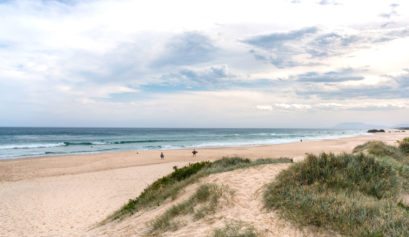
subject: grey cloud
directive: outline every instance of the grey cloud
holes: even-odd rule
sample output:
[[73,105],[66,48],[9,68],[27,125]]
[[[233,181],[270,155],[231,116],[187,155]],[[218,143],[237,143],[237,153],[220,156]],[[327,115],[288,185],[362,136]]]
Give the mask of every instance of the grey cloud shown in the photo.
[[213,43],[208,37],[202,34],[195,32],[187,32],[175,37],[170,40],[166,46],[166,50],[152,65],[155,67],[171,66],[180,65],[191,65],[196,63],[205,62],[213,58],[217,51],[217,47]]
[[227,65],[214,65],[214,66],[203,68],[182,68],[172,73],[168,73],[161,76],[158,81],[144,85],[142,88],[151,91],[168,92],[188,90],[202,90],[221,89],[244,88],[248,89],[251,88],[257,88],[261,89],[272,88],[274,83],[272,80],[266,79],[249,79],[241,75],[236,74],[230,71]]
[[400,88],[407,90],[408,95],[409,93],[409,69],[404,69],[405,73],[399,76],[393,78],[397,83],[399,85],[399,89]]
[[230,78],[234,77],[234,75],[228,72],[227,66],[214,66],[204,69],[200,70],[186,69],[182,69],[175,73],[173,73],[162,76],[162,79],[168,83],[175,84],[182,83],[187,86],[203,86],[208,87],[229,79]]
[[255,51],[254,49],[249,51],[254,57],[256,60],[265,62],[271,64],[272,64],[278,68],[282,68],[299,66],[306,65],[306,63],[304,62],[300,62],[293,60],[294,52],[282,50],[281,52],[277,52],[273,54],[264,51],[256,50]]
[[[322,33],[317,27],[310,27],[284,33],[276,33],[259,36],[255,36],[243,41],[245,43],[255,47],[249,51],[253,55],[256,60],[269,63],[279,68],[320,64],[318,60],[328,57],[341,55],[351,51],[351,49],[358,49],[367,47],[375,43],[385,42],[409,36],[409,27],[397,27],[390,29],[378,29],[381,31],[362,31],[358,34],[346,34],[335,32],[330,32]],[[302,56],[309,57],[312,61],[297,59],[297,56]]]
[[398,76],[390,77],[389,76],[390,80],[376,85],[362,85],[343,87],[334,87],[330,90],[324,87],[317,85],[304,86],[296,89],[296,93],[300,96],[309,97],[318,97],[324,99],[332,99],[347,100],[351,98],[365,98],[386,99],[390,99],[409,98],[409,73],[405,73]]
[[397,13],[397,9],[399,6],[399,4],[395,3],[393,3],[389,5],[389,11],[381,14],[379,15],[384,18],[388,18],[388,19],[393,17],[394,16],[400,15]]
[[274,50],[277,49],[281,49],[282,46],[290,41],[294,41],[299,40],[309,35],[316,33],[319,30],[315,27],[307,27],[309,28],[305,28],[288,32],[284,33],[274,33],[267,35],[256,36],[249,39],[242,41],[244,42],[251,45],[261,48],[266,49],[270,49]]
[[331,71],[323,73],[311,72],[310,72],[296,76],[297,80],[303,82],[318,82],[320,83],[324,82],[328,83],[333,82],[356,81],[365,79],[364,78],[363,76],[358,75],[359,70],[354,70],[350,68],[345,68],[347,69],[343,69],[336,71]]
[[335,55],[339,53],[343,49],[349,47],[353,44],[358,42],[362,39],[360,37],[353,35],[343,35],[335,33],[328,33],[326,34],[319,35],[312,40],[306,47],[306,51],[310,56],[315,57],[325,57]]
[[316,33],[319,30],[315,27],[310,27],[283,33],[274,33],[266,35],[256,36],[243,41],[241,41],[245,43],[256,47],[257,50],[253,49],[249,52],[253,54],[256,60],[263,61],[270,63],[280,68],[288,67],[292,67],[301,65],[305,65],[305,62],[299,62],[292,58],[304,52],[303,50],[296,47],[291,43],[297,42]]
[[272,64],[279,68],[310,65],[314,65],[317,63],[296,60],[295,57],[299,55],[304,55],[313,58],[321,58],[340,54],[347,48],[351,47],[362,40],[359,36],[351,35],[345,35],[333,32],[321,34],[318,28],[314,27],[310,27],[284,33],[275,33],[267,35],[257,36],[251,38],[243,41],[244,43],[257,47],[249,52],[254,55],[255,59],[260,61],[264,61]]
[[401,38],[404,38],[409,36],[409,27],[403,27],[405,28],[401,28],[389,30],[384,30],[386,31],[382,34],[381,34],[369,39],[368,41],[370,41],[374,43],[383,42],[385,42]]

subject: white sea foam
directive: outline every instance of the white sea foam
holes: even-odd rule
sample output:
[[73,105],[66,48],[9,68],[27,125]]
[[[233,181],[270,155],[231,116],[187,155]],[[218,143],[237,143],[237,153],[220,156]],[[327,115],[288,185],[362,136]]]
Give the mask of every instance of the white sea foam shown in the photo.
[[48,144],[14,144],[0,145],[0,150],[17,149],[27,149],[44,148],[48,148],[55,147],[64,146],[64,143],[50,143]]

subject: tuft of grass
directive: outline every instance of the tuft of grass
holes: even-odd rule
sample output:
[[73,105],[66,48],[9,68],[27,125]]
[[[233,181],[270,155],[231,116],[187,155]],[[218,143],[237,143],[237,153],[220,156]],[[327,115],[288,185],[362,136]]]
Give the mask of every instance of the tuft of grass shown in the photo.
[[229,223],[228,224],[227,222],[223,228],[215,229],[213,233],[213,237],[257,237],[258,235],[255,228],[254,227],[243,222],[238,221],[234,221]]
[[[175,230],[179,228],[179,223],[175,220],[177,217],[192,214],[195,220],[203,218],[207,215],[215,212],[218,206],[220,199],[226,191],[227,187],[221,187],[214,184],[205,184],[200,186],[194,194],[187,200],[179,204],[173,206],[169,209],[163,214],[155,219],[152,223],[151,233],[155,233],[162,232],[169,230]],[[230,194],[232,192],[227,192]]]
[[[305,161],[295,164],[288,169],[280,173],[275,182],[268,185],[263,196],[265,207],[269,209],[277,209],[286,218],[302,226],[312,225],[335,231],[348,236],[409,236],[409,214],[398,201],[401,192],[402,178],[392,166],[372,156],[363,154],[345,154],[337,155],[324,153],[318,156],[308,155]],[[390,151],[381,151],[380,154],[384,154]]]
[[181,168],[173,167],[174,171],[170,174],[159,179],[150,185],[137,197],[128,201],[128,203],[108,217],[103,223],[112,220],[117,220],[133,214],[143,209],[150,208],[158,206],[166,200],[170,199],[175,199],[178,195],[186,186],[195,182],[199,179],[210,174],[223,172],[265,164],[284,163],[291,163],[292,159],[287,158],[269,159],[260,159],[252,161],[248,159],[237,157],[232,157],[228,158],[227,157],[211,162],[206,161],[190,164],[187,166]]
[[405,138],[401,141],[399,143],[399,148],[404,154],[409,155],[409,137]]

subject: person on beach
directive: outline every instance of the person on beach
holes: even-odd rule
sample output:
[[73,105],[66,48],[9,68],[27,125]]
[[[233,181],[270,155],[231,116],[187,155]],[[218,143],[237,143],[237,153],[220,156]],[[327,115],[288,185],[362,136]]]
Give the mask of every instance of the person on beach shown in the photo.
[[194,158],[195,156],[196,158],[196,154],[199,152],[194,149],[192,152]]
[[164,159],[164,155],[163,152],[161,152],[160,157],[162,159]]

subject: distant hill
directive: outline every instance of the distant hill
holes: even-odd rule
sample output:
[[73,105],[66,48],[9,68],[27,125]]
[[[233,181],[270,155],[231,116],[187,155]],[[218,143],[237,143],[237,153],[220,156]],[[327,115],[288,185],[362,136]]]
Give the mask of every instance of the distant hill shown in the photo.
[[409,130],[409,125],[399,125],[395,127],[396,129],[405,130]]

